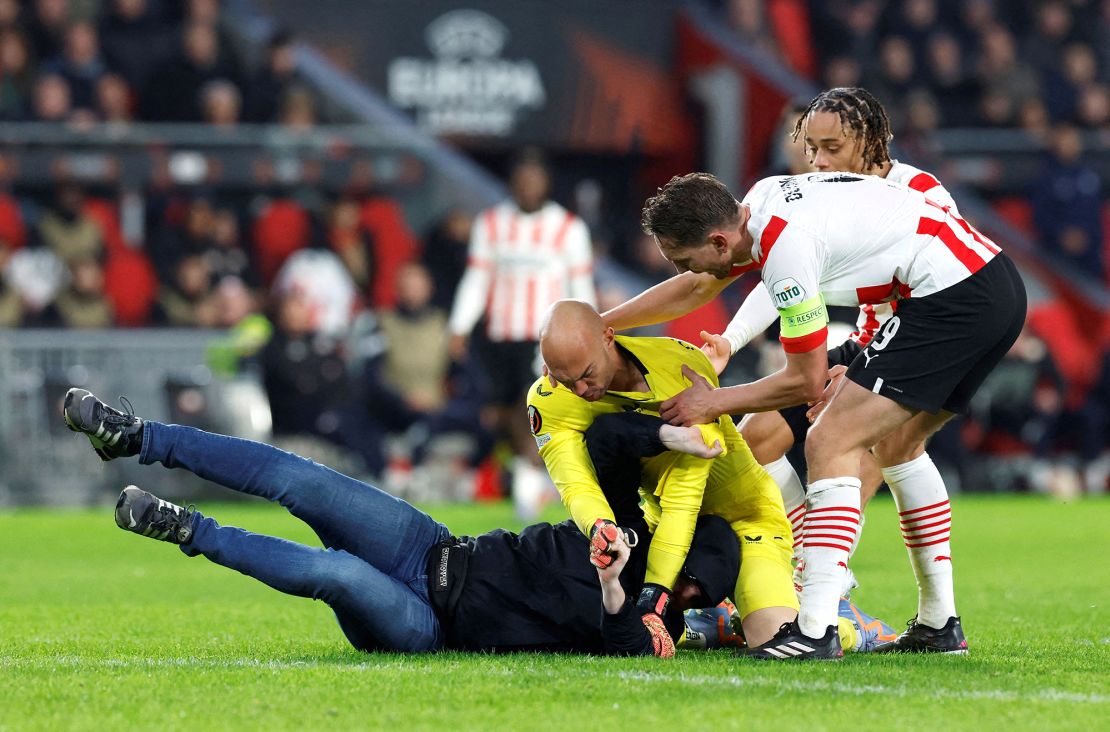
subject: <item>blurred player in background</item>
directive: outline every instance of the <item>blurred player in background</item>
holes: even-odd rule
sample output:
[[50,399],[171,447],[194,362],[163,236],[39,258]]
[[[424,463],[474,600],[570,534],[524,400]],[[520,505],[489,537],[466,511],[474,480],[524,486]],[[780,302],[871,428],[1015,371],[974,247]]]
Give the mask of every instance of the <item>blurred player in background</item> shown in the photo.
[[571,297],[595,305],[591,243],[587,226],[579,217],[549,199],[551,181],[546,162],[537,150],[525,150],[513,163],[510,176],[511,198],[478,214],[472,229],[466,270],[457,291],[449,323],[452,356],[459,361],[467,357],[469,335],[484,315],[488,332],[479,354],[490,382],[490,402],[498,428],[509,436],[515,456],[512,467],[512,495],[519,516],[530,519],[537,514],[548,482],[538,464],[525,421],[520,420],[527,388],[536,375],[537,343],[541,318],[549,305],[561,298]]

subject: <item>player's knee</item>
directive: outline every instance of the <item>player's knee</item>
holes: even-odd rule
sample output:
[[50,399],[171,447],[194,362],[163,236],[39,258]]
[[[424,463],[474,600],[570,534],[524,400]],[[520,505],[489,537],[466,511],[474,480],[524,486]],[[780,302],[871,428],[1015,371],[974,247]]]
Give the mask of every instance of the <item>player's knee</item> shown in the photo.
[[782,457],[793,446],[793,436],[788,425],[777,413],[768,412],[750,415],[743,420],[740,426],[740,433],[751,450],[757,462],[763,466]]

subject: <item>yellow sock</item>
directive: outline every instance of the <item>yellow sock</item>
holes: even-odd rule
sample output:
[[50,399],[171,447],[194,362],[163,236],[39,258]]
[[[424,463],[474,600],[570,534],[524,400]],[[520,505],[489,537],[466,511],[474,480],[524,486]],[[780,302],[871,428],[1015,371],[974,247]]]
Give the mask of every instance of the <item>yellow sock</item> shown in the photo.
[[846,652],[852,652],[856,650],[859,642],[858,633],[853,623],[849,620],[843,617],[838,617],[838,632],[842,648]]

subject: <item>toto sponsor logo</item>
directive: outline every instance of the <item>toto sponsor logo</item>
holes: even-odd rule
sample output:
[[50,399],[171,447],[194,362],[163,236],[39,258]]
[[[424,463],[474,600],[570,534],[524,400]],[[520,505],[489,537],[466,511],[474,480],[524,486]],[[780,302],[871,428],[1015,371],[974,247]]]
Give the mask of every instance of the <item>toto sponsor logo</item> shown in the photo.
[[510,59],[500,56],[510,36],[505,25],[487,13],[471,9],[459,9],[442,15],[430,22],[425,31],[425,39],[434,58],[407,56],[397,57],[388,64],[387,91],[390,101],[401,108],[412,110],[419,125],[431,133],[496,136],[512,134],[520,111],[541,109],[546,102],[546,92],[536,64],[531,59]]

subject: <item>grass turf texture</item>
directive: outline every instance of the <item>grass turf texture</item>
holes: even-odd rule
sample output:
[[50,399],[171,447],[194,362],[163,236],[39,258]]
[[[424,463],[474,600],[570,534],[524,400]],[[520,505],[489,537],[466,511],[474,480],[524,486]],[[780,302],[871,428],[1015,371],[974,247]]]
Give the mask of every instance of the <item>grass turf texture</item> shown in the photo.
[[[672,661],[529,655],[367,655],[348,649],[326,605],[286,596],[201,558],[187,559],[172,546],[118,531],[107,508],[91,512],[23,510],[0,515],[0,729],[131,728],[209,729],[486,728],[500,725],[571,729],[609,718],[625,729],[768,729],[772,725],[808,729],[1105,729],[1110,711],[1110,569],[1107,534],[1110,501],[1096,500],[1065,504],[1029,497],[962,497],[954,503],[957,595],[973,654],[968,657],[850,657],[839,663],[807,664],[741,662],[726,652],[682,652]],[[914,585],[889,497],[879,497],[868,510],[863,544],[852,564],[863,585],[854,595],[859,605],[899,626],[916,611]],[[278,507],[254,503],[201,506],[219,521],[312,544],[312,533]],[[517,525],[506,505],[434,507],[430,512],[459,534]]]

